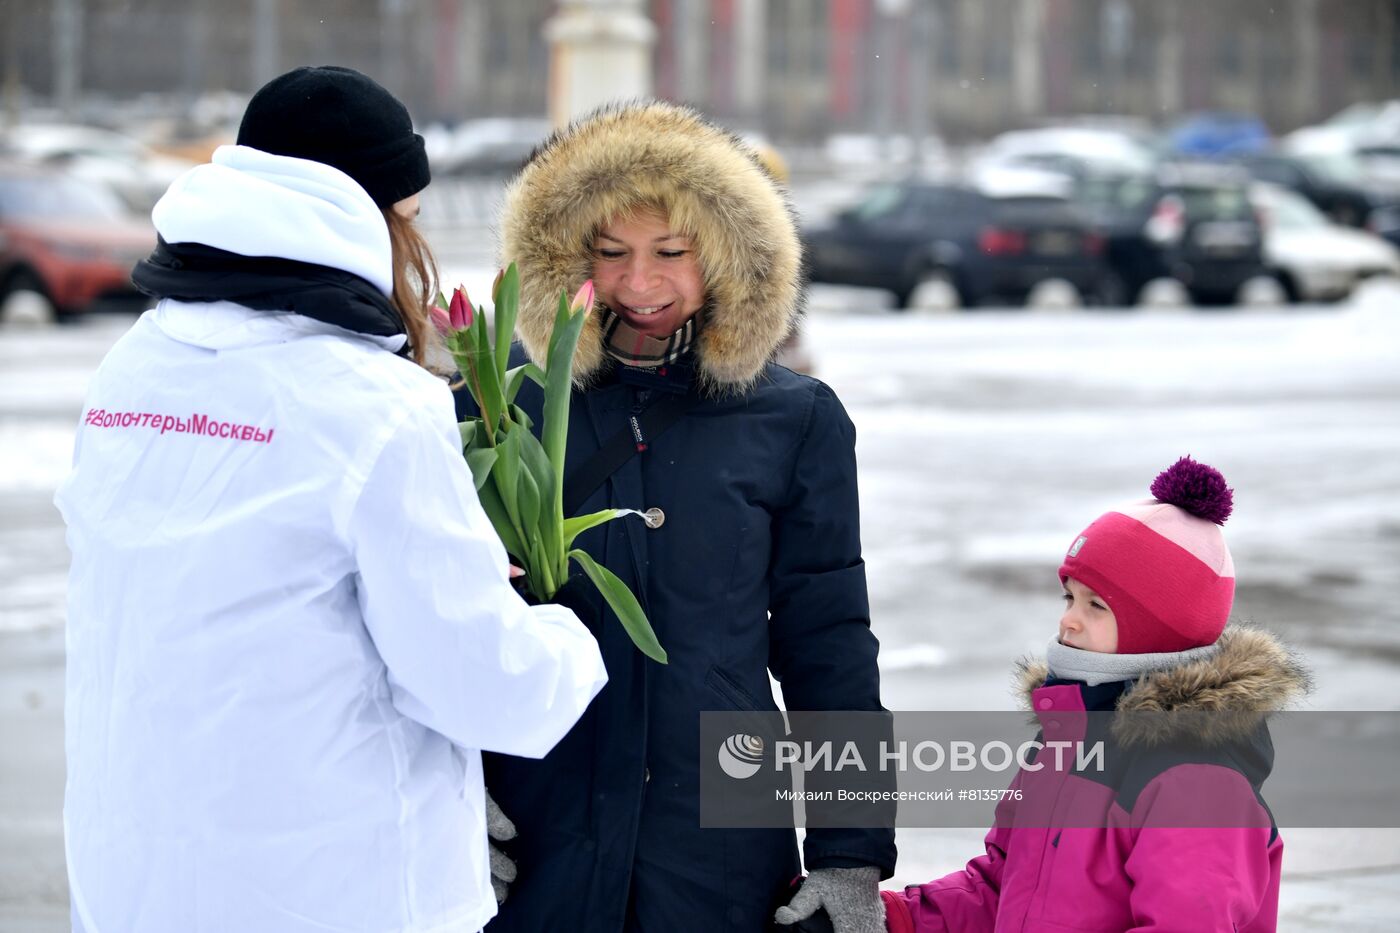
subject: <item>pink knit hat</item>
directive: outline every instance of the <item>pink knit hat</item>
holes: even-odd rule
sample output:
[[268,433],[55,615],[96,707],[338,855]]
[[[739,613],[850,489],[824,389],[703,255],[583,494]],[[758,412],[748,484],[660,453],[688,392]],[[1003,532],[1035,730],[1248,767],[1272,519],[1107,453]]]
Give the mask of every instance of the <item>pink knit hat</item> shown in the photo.
[[1214,643],[1224,629],[1232,606],[1235,586],[1233,562],[1220,528],[1232,512],[1232,492],[1219,472],[1186,456],[1157,476],[1150,489],[1155,498],[1103,514],[1076,538],[1058,572],[1062,581],[1069,576],[1100,594],[1114,614],[1118,624],[1118,654],[1133,654],[1180,651]]

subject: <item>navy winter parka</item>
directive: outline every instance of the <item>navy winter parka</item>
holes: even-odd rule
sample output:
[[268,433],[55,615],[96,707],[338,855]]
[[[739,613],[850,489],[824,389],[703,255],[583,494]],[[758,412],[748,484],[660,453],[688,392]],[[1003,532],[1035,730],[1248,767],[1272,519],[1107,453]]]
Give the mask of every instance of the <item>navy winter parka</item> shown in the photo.
[[[591,237],[607,219],[637,206],[657,206],[694,239],[705,272],[707,298],[693,352],[649,377],[613,363],[605,354],[597,312],[589,316],[575,357],[566,474],[629,424],[629,417],[665,393],[688,393],[694,405],[612,475],[577,511],[580,515],[606,508],[661,509],[665,522],[651,530],[636,516],[614,521],[583,534],[576,541],[638,593],[670,663],[646,660],[589,585],[578,588],[589,600],[610,681],[574,729],[541,761],[491,755],[486,767],[487,788],[520,832],[505,848],[520,872],[488,933],[763,930],[801,868],[793,829],[700,829],[699,773],[702,757],[719,751],[698,747],[701,710],[776,710],[769,674],[780,683],[786,709],[880,711],[877,641],[871,629],[860,542],[854,427],[830,387],[768,361],[798,314],[800,247],[784,193],[741,142],[681,107],[652,103],[604,111],[556,135],[535,154],[508,190],[501,226],[503,260],[517,262],[522,280],[517,359],[543,360],[561,289],[571,294],[592,273]],[[892,829],[809,831],[804,844],[805,869],[874,865],[891,876],[896,856]],[[543,393],[527,380],[517,400],[539,426]]]
[[[597,612],[594,623],[610,682],[566,738],[542,761],[487,755],[487,789],[518,827],[521,836],[506,847],[521,872],[490,931],[759,930],[800,868],[791,830],[699,829],[699,760],[698,734],[700,710],[775,710],[768,671],[779,681],[787,709],[879,710],[877,641],[870,629],[858,524],[853,426],[829,387],[772,364],[744,398],[702,401],[610,478],[580,509],[581,515],[609,507],[663,510],[664,523],[652,530],[635,516],[594,529],[576,540],[639,593],[670,662],[663,666],[644,658],[590,586],[580,588]],[[567,459],[579,465],[655,392],[614,379],[573,397]],[[871,864],[893,871],[893,833],[886,830],[823,830],[807,836],[806,868]],[[528,382],[519,401],[538,425],[543,397]]]

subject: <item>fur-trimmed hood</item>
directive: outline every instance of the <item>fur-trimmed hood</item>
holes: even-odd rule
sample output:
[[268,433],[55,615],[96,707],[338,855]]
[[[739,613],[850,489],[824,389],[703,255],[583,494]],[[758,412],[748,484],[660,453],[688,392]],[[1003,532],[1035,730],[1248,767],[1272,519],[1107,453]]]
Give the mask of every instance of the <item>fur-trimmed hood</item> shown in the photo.
[[[1211,657],[1177,667],[1143,675],[1118,699],[1113,728],[1115,738],[1127,745],[1150,745],[1188,735],[1207,744],[1222,744],[1251,734],[1271,713],[1283,710],[1312,690],[1311,675],[1298,658],[1270,632],[1236,623],[1225,630],[1218,641],[1219,650]],[[1018,662],[1015,674],[1018,695],[1025,709],[1031,709],[1032,692],[1045,684],[1049,669],[1045,661],[1026,658]],[[1182,716],[1162,715],[1174,713],[1198,714]]]
[[[521,274],[522,290],[517,332],[529,356],[538,363],[544,359],[560,292],[571,294],[592,274],[591,240],[599,227],[619,214],[649,203],[666,206],[674,229],[693,236],[708,288],[696,350],[700,380],[708,391],[741,391],[752,385],[799,315],[801,248],[792,211],[784,191],[763,168],[755,151],[741,140],[686,108],[657,101],[607,107],[555,134],[536,151],[507,189],[500,227],[503,264],[515,261]],[[607,364],[599,315],[593,313],[585,325],[574,362],[574,383],[586,387]]]

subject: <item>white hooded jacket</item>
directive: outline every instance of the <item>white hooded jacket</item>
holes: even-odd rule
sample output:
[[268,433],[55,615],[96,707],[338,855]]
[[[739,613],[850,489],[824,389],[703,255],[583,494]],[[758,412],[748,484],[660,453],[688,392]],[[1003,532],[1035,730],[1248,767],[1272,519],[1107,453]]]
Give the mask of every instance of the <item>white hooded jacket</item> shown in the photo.
[[[450,393],[443,382],[394,353],[404,339],[367,337],[294,314],[253,311],[227,302],[196,304],[166,299],[140,319],[106,357],[91,385],[70,474],[57,494],[73,556],[68,615],[66,844],[75,929],[90,931],[474,931],[493,916],[479,749],[540,758],[570,728],[607,679],[596,644],[572,613],[558,606],[526,607],[507,581],[507,558],[477,500],[460,449]],[[153,214],[167,242],[196,242],[238,253],[299,259],[355,272],[387,293],[390,273],[388,232],[373,201],[346,174],[322,164],[227,146],[174,184]]]

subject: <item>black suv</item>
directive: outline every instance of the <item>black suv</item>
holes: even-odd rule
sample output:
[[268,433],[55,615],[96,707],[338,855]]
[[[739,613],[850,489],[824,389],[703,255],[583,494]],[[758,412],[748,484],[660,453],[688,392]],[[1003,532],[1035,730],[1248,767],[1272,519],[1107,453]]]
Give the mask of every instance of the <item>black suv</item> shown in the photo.
[[1153,279],[1168,277],[1179,280],[1197,303],[1230,303],[1243,283],[1265,273],[1262,251],[1262,227],[1248,197],[1249,176],[1240,168],[1220,165],[1166,164],[1151,174],[1111,175],[1084,175],[1078,181],[1078,198],[1092,213],[1105,240],[1109,277],[1103,288],[1110,304],[1132,305],[1143,287]]
[[832,225],[803,231],[812,281],[883,288],[894,292],[898,305],[905,308],[918,285],[935,280],[952,285],[962,306],[972,307],[991,299],[1022,300],[1036,284],[1054,278],[1069,280],[1086,297],[1097,298],[1102,278],[1102,237],[1095,233],[1088,218],[1076,204],[1057,197],[993,197],[963,185],[913,181],[876,186],[856,207],[840,212]]
[[1238,157],[1238,161],[1257,180],[1273,183],[1292,190],[1305,197],[1336,223],[1346,226],[1364,227],[1373,210],[1389,205],[1394,200],[1366,188],[1364,176],[1354,161],[1343,157],[1307,157],[1281,153],[1266,153]]

